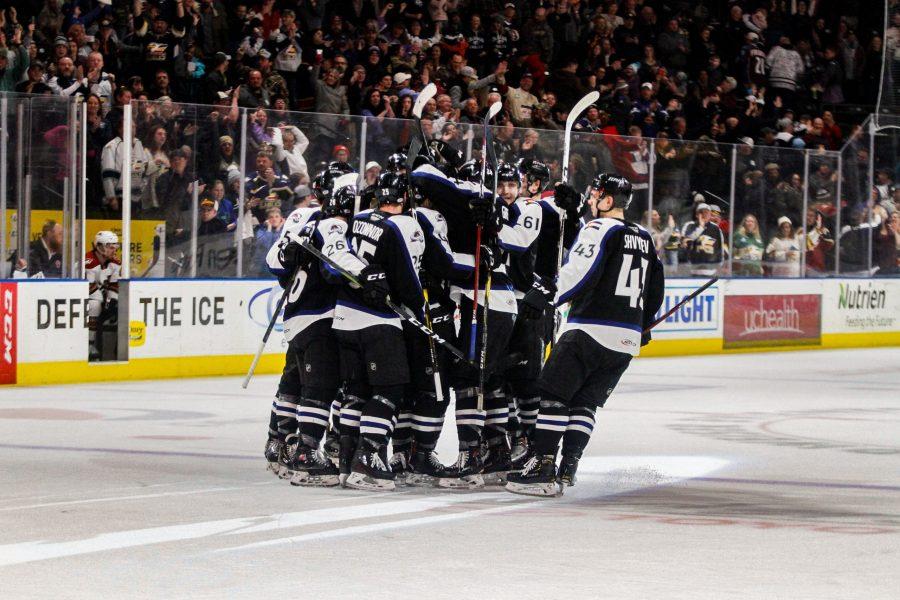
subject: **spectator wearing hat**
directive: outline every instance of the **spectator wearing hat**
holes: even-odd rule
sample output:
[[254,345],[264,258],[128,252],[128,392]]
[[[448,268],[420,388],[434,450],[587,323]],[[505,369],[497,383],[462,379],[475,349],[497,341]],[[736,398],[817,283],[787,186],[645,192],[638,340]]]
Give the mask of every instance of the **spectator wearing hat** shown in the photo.
[[[701,201],[695,205],[695,220],[686,222],[682,229],[682,246],[685,250],[686,257],[691,265],[691,274],[698,276],[710,276],[715,274],[723,262],[725,247],[723,233],[716,224],[712,222],[710,205]],[[697,194],[702,201],[702,195]]]
[[574,106],[588,91],[582,83],[580,78],[577,73],[578,69],[578,60],[574,58],[568,58],[563,63],[560,68],[554,70],[547,82],[547,88],[553,91],[556,95],[558,100],[567,110]]
[[363,187],[362,185],[362,190],[377,185],[378,178],[382,170],[380,164],[375,161],[370,161],[365,164]]
[[258,69],[262,76],[262,85],[266,89],[273,104],[275,99],[279,97],[284,99],[289,102],[293,97],[286,79],[282,74],[274,69],[272,59],[272,55],[267,49],[263,48],[258,54]]
[[532,107],[538,103],[538,98],[531,92],[534,82],[533,75],[528,71],[526,71],[520,76],[519,87],[510,87],[507,92],[506,99],[513,122],[518,126],[520,126],[531,118]]
[[166,234],[167,244],[177,244],[186,240],[186,232],[190,231],[189,220],[184,214],[190,207],[193,181],[193,177],[187,168],[188,164],[188,157],[184,149],[178,148],[170,153],[171,168],[158,177],[156,184],[156,193],[160,206],[159,210],[163,219],[166,223]]
[[[27,70],[27,76],[25,80],[20,82],[15,86],[14,91],[18,93],[41,94],[51,94],[53,90],[44,82],[45,66],[41,61],[34,61],[29,66]],[[0,63],[1,65],[4,57],[0,56]]]
[[217,52],[213,57],[211,64],[211,69],[206,75],[204,81],[204,90],[205,102],[209,104],[214,104],[222,99],[221,94],[225,94],[225,99],[227,99],[230,87],[227,73],[231,59],[231,56],[222,52]]
[[318,202],[317,197],[311,188],[305,184],[301,184],[294,189],[293,204],[294,209],[303,208]]
[[197,232],[198,236],[205,236],[225,233],[227,229],[226,223],[219,219],[215,201],[211,197],[206,197],[200,202],[199,211],[199,217],[200,223]]
[[800,273],[800,242],[789,217],[783,215],[777,219],[777,232],[770,240],[766,248],[765,256],[770,266],[770,275],[777,277],[798,277]]
[[766,64],[769,71],[769,88],[767,88],[767,99],[770,103],[774,103],[776,98],[780,98],[780,103],[785,107],[793,108],[795,95],[800,78],[805,70],[805,65],[799,53],[794,49],[789,36],[782,36],[778,45],[774,46],[769,52],[766,59]]
[[174,65],[175,58],[180,51],[180,42],[186,33],[189,21],[186,17],[184,2],[178,1],[175,5],[175,13],[171,24],[158,6],[150,5],[147,14],[143,10],[142,5],[134,4],[134,20],[135,34],[140,43],[141,62],[146,80],[153,80],[157,69],[162,68],[170,72]]
[[281,206],[282,201],[292,193],[287,177],[277,173],[273,164],[272,155],[267,148],[258,153],[255,162],[256,170],[247,176],[246,184],[246,195],[245,210],[250,212],[258,224],[265,220],[265,211],[274,206]]

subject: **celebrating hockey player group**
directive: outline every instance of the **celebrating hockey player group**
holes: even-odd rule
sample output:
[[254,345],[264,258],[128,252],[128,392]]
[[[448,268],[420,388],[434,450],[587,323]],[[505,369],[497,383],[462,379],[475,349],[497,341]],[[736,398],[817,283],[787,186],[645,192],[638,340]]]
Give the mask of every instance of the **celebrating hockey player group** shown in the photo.
[[[271,470],[296,486],[343,486],[359,489],[390,490],[401,484],[463,490],[503,484],[509,492],[552,497],[574,483],[578,462],[592,434],[596,407],[603,407],[631,360],[651,338],[646,332],[663,300],[663,272],[650,233],[623,217],[631,198],[631,183],[618,176],[598,173],[583,196],[564,181],[552,184],[549,166],[531,159],[514,164],[493,161],[488,138],[482,160],[463,162],[461,154],[441,141],[424,142],[424,137],[390,159],[377,184],[357,193],[358,176],[347,163],[332,162],[313,182],[316,199],[290,214],[280,240],[268,253],[267,263],[285,290],[284,331],[288,346],[285,365],[271,413],[265,455]],[[444,466],[435,451],[453,393],[459,453],[454,465]]]

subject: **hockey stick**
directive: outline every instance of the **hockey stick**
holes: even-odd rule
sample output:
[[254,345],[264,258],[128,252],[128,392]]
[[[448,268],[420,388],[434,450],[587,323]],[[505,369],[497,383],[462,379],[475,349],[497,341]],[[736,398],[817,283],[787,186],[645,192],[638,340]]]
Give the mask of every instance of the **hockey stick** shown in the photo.
[[[421,115],[425,105],[437,92],[436,86],[431,82],[421,91],[414,104],[412,112],[416,125],[418,135],[411,140],[407,155],[407,175],[409,184],[408,195],[411,211],[418,221],[415,208],[412,203],[413,194],[412,181],[409,175],[413,171],[415,160],[422,147],[426,145],[425,134],[421,124]],[[428,344],[435,389],[436,400],[440,403],[444,401],[441,378],[434,339],[428,336]],[[430,304],[427,288],[423,287],[425,326],[432,328]]]
[[[599,99],[599,91],[591,91],[575,104],[568,114],[565,125],[562,169],[561,177],[563,183],[568,183],[569,167],[569,161],[571,150],[571,139],[573,127],[580,115]],[[564,246],[565,226],[567,215],[565,210],[559,210],[560,221],[557,260],[557,275],[561,269],[565,247]],[[553,334],[548,344],[552,349],[560,323],[560,311],[554,311],[554,325]]]
[[[461,360],[467,361],[465,354],[424,324],[420,322],[412,312],[404,306],[396,304],[387,297],[385,304],[399,317],[418,329]],[[300,242],[302,246],[314,256],[329,266],[354,285],[361,288],[362,285],[356,276],[349,272],[308,242]]]
[[[483,230],[483,225],[478,224],[476,228],[476,242],[474,256],[473,308],[470,329],[469,361],[474,363],[475,355],[477,328],[478,291],[480,272],[480,254]],[[501,102],[495,102],[488,110],[483,121],[482,161],[480,193],[484,197],[487,160],[487,144],[490,127],[490,121],[502,108]]]
[[[294,271],[277,304],[255,355],[252,361],[247,374],[242,384],[242,388],[246,389],[253,375],[270,336],[286,302],[291,290],[295,283],[302,266],[298,266]],[[322,217],[322,213],[319,212],[314,222],[309,236],[302,236],[298,241],[302,247],[316,229]]]
[[703,285],[687,296],[685,297],[661,317],[657,319],[643,330],[643,333],[647,333],[664,321],[673,314],[679,310],[682,306],[696,297],[718,281],[719,277],[714,277]]

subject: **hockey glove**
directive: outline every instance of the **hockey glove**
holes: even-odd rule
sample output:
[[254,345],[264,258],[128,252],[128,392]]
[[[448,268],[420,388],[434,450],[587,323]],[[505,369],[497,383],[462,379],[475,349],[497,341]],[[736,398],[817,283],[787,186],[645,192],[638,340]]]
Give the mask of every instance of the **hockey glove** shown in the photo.
[[578,212],[581,204],[581,196],[572,186],[566,183],[560,183],[555,186],[554,193],[554,199],[556,204],[564,211],[570,215]]
[[491,271],[499,264],[499,251],[487,245],[482,245],[480,251],[480,267],[486,271]]
[[308,264],[310,256],[308,251],[296,240],[291,239],[279,252],[279,260],[286,271],[292,273],[301,265]]
[[521,310],[522,317],[529,320],[541,319],[545,311],[552,308],[552,304],[556,294],[556,285],[551,281],[547,281],[537,276],[531,288],[522,299]]
[[492,197],[479,196],[471,200],[469,205],[475,225],[487,226],[495,220],[495,203]]
[[362,285],[362,295],[365,302],[374,307],[384,307],[390,291],[385,272],[381,266],[374,264],[370,264],[361,271],[359,280]]

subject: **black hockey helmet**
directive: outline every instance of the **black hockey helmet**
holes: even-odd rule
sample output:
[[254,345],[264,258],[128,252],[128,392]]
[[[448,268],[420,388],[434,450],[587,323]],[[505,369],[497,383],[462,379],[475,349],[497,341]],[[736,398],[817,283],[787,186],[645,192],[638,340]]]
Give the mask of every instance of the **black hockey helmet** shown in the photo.
[[550,182],[550,170],[548,166],[542,162],[532,158],[521,159],[519,166],[519,170],[524,178],[526,188],[530,188],[533,183],[538,183],[539,187],[538,192],[544,191]]
[[497,167],[497,182],[514,182],[520,185],[521,183],[521,175],[517,167],[510,163],[504,162],[500,162]]
[[401,149],[387,157],[386,171],[394,172],[398,172],[406,170],[408,157],[406,152]]
[[405,177],[399,174],[391,172],[384,172],[379,177],[375,190],[375,196],[378,206],[386,204],[396,204],[404,201],[408,185]]
[[332,193],[325,203],[323,203],[322,212],[326,217],[342,217],[349,218],[353,216],[356,201],[357,189],[355,185],[347,185]]
[[593,180],[589,188],[599,190],[601,199],[608,195],[612,196],[614,200],[614,206],[623,209],[627,209],[631,202],[632,198],[632,184],[624,177],[606,173],[599,173]]
[[311,187],[318,200],[323,206],[326,205],[332,194],[333,186],[335,175],[327,169],[322,171],[311,181]]
[[[477,183],[481,183],[481,173],[482,163],[478,160],[472,159],[467,161],[459,168],[457,176],[459,180]],[[493,179],[493,171],[490,165],[487,165],[485,181],[488,186]]]
[[352,166],[346,162],[342,161],[332,161],[327,165],[327,170],[331,172],[336,176],[337,176],[354,172],[354,170]]

